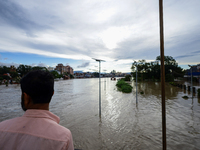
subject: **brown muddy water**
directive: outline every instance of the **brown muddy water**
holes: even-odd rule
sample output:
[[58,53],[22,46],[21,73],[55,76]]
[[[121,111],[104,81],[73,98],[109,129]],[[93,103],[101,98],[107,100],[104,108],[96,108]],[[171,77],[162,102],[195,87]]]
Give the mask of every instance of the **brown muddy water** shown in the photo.
[[[110,78],[102,78],[101,83],[102,115],[100,120],[98,114],[99,100],[98,89],[99,79],[92,79],[59,80],[55,82],[55,93],[50,104],[50,110],[61,118],[60,124],[70,129],[72,133],[75,148],[86,150],[148,150],[158,150],[162,149],[162,128],[161,105],[161,86],[159,82],[144,82],[138,83],[138,92],[144,91],[144,94],[138,93],[138,106],[136,106],[135,82],[130,82],[133,86],[133,92],[129,94],[124,94],[118,91],[116,87],[115,88],[116,81],[111,81]],[[179,149],[184,150],[196,150],[200,149],[200,98],[197,97],[197,94],[192,97],[191,93],[189,93],[180,88],[172,86],[166,83],[166,105],[167,149],[171,150],[175,150]],[[7,87],[4,85],[0,85],[0,121],[23,115],[23,112],[20,105],[21,97],[20,85],[10,85]],[[181,97],[186,95],[190,97],[186,100]]]

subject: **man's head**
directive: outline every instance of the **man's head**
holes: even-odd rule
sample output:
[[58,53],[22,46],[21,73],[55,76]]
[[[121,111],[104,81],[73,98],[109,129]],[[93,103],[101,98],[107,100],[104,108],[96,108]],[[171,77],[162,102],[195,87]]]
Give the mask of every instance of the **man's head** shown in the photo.
[[21,79],[20,84],[21,82],[22,98],[22,103],[21,101],[22,108],[23,110],[30,109],[48,109],[48,107],[54,92],[54,79],[50,72],[43,71],[38,70],[36,71],[32,71],[27,74]]

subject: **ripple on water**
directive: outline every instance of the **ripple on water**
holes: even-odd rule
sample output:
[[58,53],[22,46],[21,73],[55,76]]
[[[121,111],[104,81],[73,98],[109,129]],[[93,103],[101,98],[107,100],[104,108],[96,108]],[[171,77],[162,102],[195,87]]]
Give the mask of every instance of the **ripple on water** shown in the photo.
[[[117,91],[115,85],[117,82],[102,78],[101,98],[102,102],[102,112],[101,121],[98,116],[99,98],[98,79],[81,79],[67,80],[55,82],[55,92],[50,105],[50,110],[61,118],[60,124],[70,129],[72,133],[75,147],[81,149],[95,149],[99,150],[108,149],[128,149],[143,149],[158,150],[162,149],[162,132],[160,83],[148,82],[144,82],[138,83],[138,87],[139,91],[144,91],[144,95],[138,94],[138,106],[136,105],[135,88],[135,82],[131,83],[133,86],[133,92],[129,94],[124,94],[121,92]],[[200,103],[198,97],[190,98],[187,100],[182,99],[183,94],[191,97],[191,95],[185,91],[167,84],[166,87],[166,112],[167,134],[167,145],[168,149],[176,150],[179,149],[199,149],[200,145],[199,140],[200,142]],[[1,112],[0,121],[23,115],[20,104],[21,98],[21,92],[19,86],[12,85],[7,88],[4,86],[0,86],[0,114]]]

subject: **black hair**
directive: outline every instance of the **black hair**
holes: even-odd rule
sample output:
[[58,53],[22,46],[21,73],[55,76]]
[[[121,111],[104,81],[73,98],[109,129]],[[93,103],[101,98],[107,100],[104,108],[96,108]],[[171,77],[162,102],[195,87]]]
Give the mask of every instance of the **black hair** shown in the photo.
[[20,82],[21,84],[21,89],[23,94],[24,92],[30,96],[34,104],[41,103],[48,103],[50,102],[53,95],[54,89],[54,80],[53,76],[50,72],[38,70],[36,70],[28,73],[23,77],[22,78]]

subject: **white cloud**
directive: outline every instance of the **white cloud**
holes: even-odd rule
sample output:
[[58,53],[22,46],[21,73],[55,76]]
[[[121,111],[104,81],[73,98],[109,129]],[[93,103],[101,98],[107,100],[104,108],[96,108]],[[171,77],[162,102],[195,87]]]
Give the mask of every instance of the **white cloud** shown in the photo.
[[[15,0],[11,1],[1,1],[0,6],[6,12],[1,14],[0,25],[0,52],[18,52],[41,55],[49,57],[65,58],[77,60],[92,61],[91,58],[97,58],[104,59],[110,65],[110,69],[116,67],[128,71],[129,62],[140,59],[153,60],[160,54],[159,47],[159,26],[158,1],[154,0],[126,0],[122,1],[118,0],[88,0],[76,1],[70,0],[66,1],[44,0],[42,6],[40,0]],[[200,27],[200,20],[198,15],[200,12],[200,0],[189,1],[185,0],[179,1],[169,0],[164,2],[164,16],[165,54],[170,56],[177,57],[177,61],[183,63],[186,61],[192,63],[198,62],[200,53],[196,53],[196,55],[190,55],[189,50],[191,53],[199,50]],[[119,60],[117,63],[113,60]]]
[[20,65],[16,63],[11,62],[13,63],[9,63],[5,62],[7,63],[3,62],[0,62],[0,66],[5,66],[9,67],[13,65],[13,66],[18,67]]

